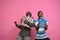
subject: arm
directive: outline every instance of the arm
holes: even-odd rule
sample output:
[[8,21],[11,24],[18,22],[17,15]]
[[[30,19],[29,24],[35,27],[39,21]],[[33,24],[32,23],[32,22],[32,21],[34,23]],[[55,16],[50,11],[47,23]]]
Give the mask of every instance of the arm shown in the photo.
[[20,24],[19,26],[15,20],[14,23],[16,26],[17,27],[20,29]]
[[35,28],[37,32],[39,30],[40,24],[41,23],[38,23]]
[[29,25],[31,27],[35,27],[35,23],[33,18],[31,17],[30,16],[30,21],[26,24]]
[[46,22],[45,27],[44,29],[47,30],[48,28],[48,24]]
[[25,27],[30,28],[30,26],[26,24],[29,22],[24,18],[23,18],[21,22],[21,26],[22,25]]
[[35,27],[35,23],[32,23],[29,22],[26,24],[32,27]]

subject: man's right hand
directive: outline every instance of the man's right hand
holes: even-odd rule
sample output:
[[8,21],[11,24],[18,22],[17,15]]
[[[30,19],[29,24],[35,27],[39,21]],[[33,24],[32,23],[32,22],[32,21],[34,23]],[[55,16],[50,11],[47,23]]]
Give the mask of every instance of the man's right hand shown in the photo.
[[40,26],[40,23],[38,23],[36,27],[37,32],[38,31]]
[[39,24],[38,22],[37,27],[40,27],[40,23]]
[[17,24],[16,20],[15,22],[14,20],[14,24]]

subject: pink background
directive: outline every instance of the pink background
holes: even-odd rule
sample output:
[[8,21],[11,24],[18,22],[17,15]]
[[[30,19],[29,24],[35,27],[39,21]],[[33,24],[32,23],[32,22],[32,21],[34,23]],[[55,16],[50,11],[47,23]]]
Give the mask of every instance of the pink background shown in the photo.
[[[17,37],[20,30],[14,25],[14,21],[18,21],[19,24],[19,22],[22,17],[23,16],[24,16],[27,11],[31,11],[32,15],[36,20],[37,16],[37,12],[40,10],[42,10],[44,12],[44,16],[48,19],[49,25],[48,23],[49,26],[47,32],[47,34],[51,40],[60,40],[60,0],[0,0],[0,40],[16,40],[16,36]],[[34,34],[35,31],[34,30],[36,29],[32,28],[33,29],[32,33],[32,37],[31,40],[33,40],[35,35],[34,36],[35,32]]]

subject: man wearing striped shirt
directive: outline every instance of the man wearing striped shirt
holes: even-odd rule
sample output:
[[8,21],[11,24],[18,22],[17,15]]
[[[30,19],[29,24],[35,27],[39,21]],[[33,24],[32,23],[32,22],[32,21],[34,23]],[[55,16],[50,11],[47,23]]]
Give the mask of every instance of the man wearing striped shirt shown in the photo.
[[37,17],[38,15],[38,19],[36,21],[35,19],[36,31],[37,29],[35,40],[50,40],[46,34],[46,31],[48,27],[48,22],[43,16],[43,12],[41,11],[39,11]]
[[15,20],[14,23],[16,26],[17,27],[20,29],[21,29],[21,31],[18,36],[16,40],[30,40],[30,36],[31,28],[34,27],[35,27],[34,20],[32,17],[32,15],[30,11],[28,11],[26,12],[26,16],[24,16],[21,20],[21,24],[17,24],[17,22]]

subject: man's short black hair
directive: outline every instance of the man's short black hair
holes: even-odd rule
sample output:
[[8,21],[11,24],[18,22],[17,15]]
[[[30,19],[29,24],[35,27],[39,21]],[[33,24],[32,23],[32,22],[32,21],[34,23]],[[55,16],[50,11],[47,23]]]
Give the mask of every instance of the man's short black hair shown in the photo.
[[32,16],[31,12],[28,11],[26,14],[26,16],[30,15],[30,18]]
[[38,14],[41,12],[43,13],[43,11],[39,11],[38,10]]

